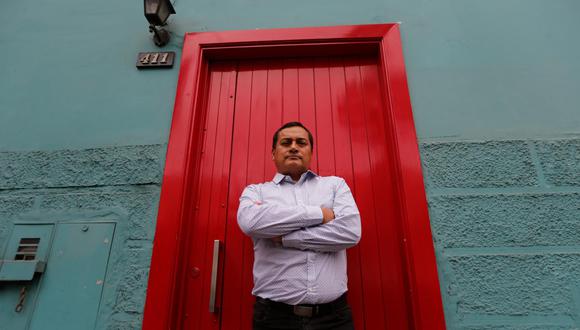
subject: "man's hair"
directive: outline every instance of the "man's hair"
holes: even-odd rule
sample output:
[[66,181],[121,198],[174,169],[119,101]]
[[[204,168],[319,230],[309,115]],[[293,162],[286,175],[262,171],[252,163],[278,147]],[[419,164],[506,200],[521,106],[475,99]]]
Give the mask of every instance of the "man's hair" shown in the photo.
[[273,140],[272,149],[275,149],[278,141],[278,136],[280,131],[287,128],[294,127],[300,127],[304,129],[308,134],[309,141],[311,146],[312,151],[314,147],[314,142],[313,137],[311,133],[302,123],[298,122],[288,122],[282,126],[275,132],[273,136]]

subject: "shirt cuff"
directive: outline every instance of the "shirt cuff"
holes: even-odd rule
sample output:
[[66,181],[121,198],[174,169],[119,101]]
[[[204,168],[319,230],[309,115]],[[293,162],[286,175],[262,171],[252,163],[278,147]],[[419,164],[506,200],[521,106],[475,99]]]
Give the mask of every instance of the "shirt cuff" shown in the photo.
[[303,219],[304,223],[303,227],[309,227],[317,225],[322,224],[323,220],[323,215],[322,210],[320,207],[314,206],[304,206],[306,213]]

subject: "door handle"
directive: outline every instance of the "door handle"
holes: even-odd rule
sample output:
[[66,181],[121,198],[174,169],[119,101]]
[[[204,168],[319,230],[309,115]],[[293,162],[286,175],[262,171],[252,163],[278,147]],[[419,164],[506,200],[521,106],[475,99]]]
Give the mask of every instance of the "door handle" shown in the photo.
[[209,307],[209,313],[214,313],[218,311],[215,305],[216,294],[217,280],[219,261],[220,244],[221,244],[220,240],[214,240],[213,255],[212,267],[211,280],[210,288]]

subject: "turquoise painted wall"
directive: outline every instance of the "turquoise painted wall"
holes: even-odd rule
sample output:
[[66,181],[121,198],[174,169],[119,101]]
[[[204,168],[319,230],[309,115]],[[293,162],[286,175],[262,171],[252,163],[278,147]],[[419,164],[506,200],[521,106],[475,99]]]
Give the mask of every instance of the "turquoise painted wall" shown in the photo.
[[426,186],[447,324],[450,329],[580,329],[580,139],[544,139],[469,141],[434,141],[421,144]]
[[[365,0],[355,3],[346,0],[324,1],[187,1],[179,0],[174,4],[178,14],[171,18],[169,27],[176,35],[167,50],[180,51],[181,36],[188,31],[223,30],[393,22],[400,21],[413,105],[419,137],[423,139],[438,137],[477,138],[545,136],[580,133],[580,118],[577,114],[580,101],[580,43],[576,42],[580,24],[577,15],[580,5],[577,0],[454,1],[393,1]],[[0,13],[0,150],[25,150],[75,148],[109,145],[164,143],[167,139],[178,70],[140,72],[134,68],[137,52],[156,49],[149,38],[141,1],[40,0],[36,1],[6,1]]]
[[420,142],[447,324],[450,329],[580,329],[580,230],[578,226],[580,206],[580,45],[578,41],[580,3],[576,0],[444,1],[308,1],[175,1],[176,14],[169,21],[174,40],[163,50],[177,51],[177,64],[172,70],[138,71],[135,67],[137,52],[157,49],[150,39],[141,1],[40,0],[36,1],[6,1],[0,11],[0,255],[13,222],[78,218],[97,221],[102,214],[113,214],[118,224],[98,329],[137,329],[140,324],[163,165],[178,72],[182,37],[185,32],[222,30],[400,22],[416,126]]

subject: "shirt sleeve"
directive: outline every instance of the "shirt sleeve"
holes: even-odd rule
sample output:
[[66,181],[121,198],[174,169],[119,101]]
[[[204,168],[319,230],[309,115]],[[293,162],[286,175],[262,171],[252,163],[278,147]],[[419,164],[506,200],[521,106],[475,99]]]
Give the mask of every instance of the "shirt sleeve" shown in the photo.
[[243,192],[240,198],[240,203],[237,215],[238,224],[241,230],[247,235],[253,238],[271,238],[281,236],[300,229],[306,227],[314,226],[322,223],[323,216],[321,207],[300,205],[290,206],[264,201],[261,199],[258,187],[255,185],[249,185]]
[[312,227],[303,228],[283,236],[281,244],[285,247],[322,252],[335,252],[349,248],[355,245],[360,241],[361,235],[361,224],[359,212],[351,192],[348,186],[344,180],[340,179],[336,189],[333,210],[335,214],[335,219],[328,223]]

